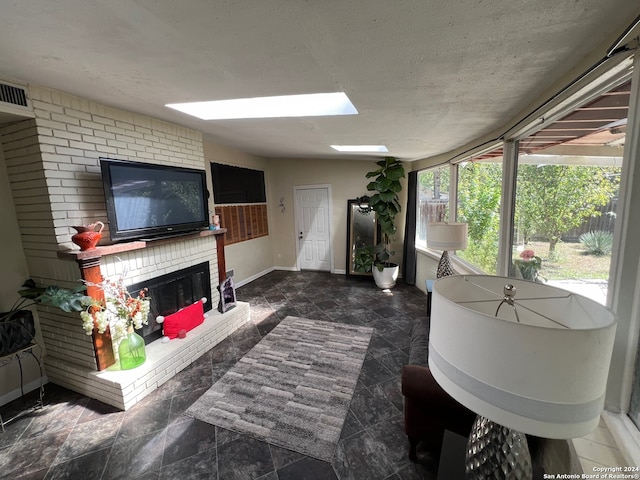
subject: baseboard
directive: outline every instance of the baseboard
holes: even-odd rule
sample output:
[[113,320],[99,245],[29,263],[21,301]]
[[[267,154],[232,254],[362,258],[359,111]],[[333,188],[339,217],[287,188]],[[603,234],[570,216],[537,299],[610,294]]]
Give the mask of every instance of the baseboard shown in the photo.
[[[25,394],[32,391],[37,390],[41,385],[45,385],[49,381],[46,375],[38,379],[34,380],[25,384],[23,389]],[[21,397],[22,393],[20,388],[17,388],[9,392],[0,396],[0,406],[7,404]]]
[[271,267],[247,278],[237,282],[234,279],[234,284],[236,288],[238,288],[251,282],[275,270],[275,268]]
[[272,268],[275,270],[284,271],[291,271],[296,272],[301,271],[296,267],[288,267],[280,266],[276,266]]
[[[291,267],[275,266],[264,270],[247,278],[240,281],[234,281],[235,288],[239,288],[257,279],[274,271],[289,271],[296,272],[300,271],[297,267]],[[346,275],[346,271],[342,269],[337,269],[332,272],[326,272],[339,275]]]

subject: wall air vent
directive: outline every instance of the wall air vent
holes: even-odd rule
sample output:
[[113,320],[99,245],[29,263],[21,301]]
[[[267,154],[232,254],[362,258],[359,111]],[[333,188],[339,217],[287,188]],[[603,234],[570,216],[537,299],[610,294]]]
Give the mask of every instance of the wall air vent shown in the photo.
[[28,107],[28,100],[27,93],[25,89],[4,83],[0,83],[0,102],[11,104],[17,106]]
[[26,87],[10,83],[0,80],[0,124],[13,121],[18,121],[27,118],[32,118],[36,115],[34,115],[29,93]]

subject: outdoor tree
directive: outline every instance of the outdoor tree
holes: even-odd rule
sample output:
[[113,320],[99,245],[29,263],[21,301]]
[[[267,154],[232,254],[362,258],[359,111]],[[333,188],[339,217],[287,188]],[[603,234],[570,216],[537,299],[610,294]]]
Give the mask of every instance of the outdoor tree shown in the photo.
[[559,165],[519,165],[518,172],[516,198],[516,226],[526,242],[533,233],[547,239],[549,243],[549,256],[553,257],[556,245],[567,232],[579,226],[588,218],[601,215],[599,208],[606,205],[618,190],[619,184],[619,176],[615,174],[618,169],[603,167]]
[[[534,237],[541,237],[549,242],[549,256],[553,257],[558,241],[572,229],[581,226],[586,219],[600,215],[600,209],[607,204],[619,189],[619,168],[609,167],[553,165],[533,165],[519,164],[518,169],[514,225],[516,238],[527,243]],[[457,220],[468,223],[469,239],[467,248],[458,255],[489,273],[495,273],[499,238],[499,213],[502,183],[502,163],[478,162],[460,163],[458,173],[457,204]],[[449,178],[447,169],[439,168],[422,172],[419,177],[421,197],[432,199],[439,185],[442,193],[448,192]]]
[[457,254],[478,266],[484,271],[490,273],[496,273],[496,266],[499,236],[499,210],[501,195],[502,163],[469,162],[459,166],[458,183],[458,203],[457,220],[468,224],[469,243],[466,250]]
[[440,199],[443,193],[448,195],[449,189],[449,167],[448,166],[441,168],[431,169],[423,172],[418,176],[419,180],[419,190],[421,194],[427,195],[429,200]]

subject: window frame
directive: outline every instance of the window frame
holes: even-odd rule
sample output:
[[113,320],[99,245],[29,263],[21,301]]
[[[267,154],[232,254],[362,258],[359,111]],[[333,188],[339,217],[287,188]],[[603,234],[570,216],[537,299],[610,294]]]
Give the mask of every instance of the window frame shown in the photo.
[[[471,159],[490,152],[500,148],[505,149],[505,142],[499,140],[481,146],[472,150],[463,156],[452,160],[448,162],[435,165],[418,170],[418,175],[422,172],[441,168],[448,163],[450,168],[449,175],[450,176],[449,201],[448,207],[449,211],[449,221],[453,222],[458,221],[457,215],[458,169],[459,164],[470,161]],[[455,252],[450,252],[451,262],[460,267],[466,273],[473,273],[480,274],[487,273],[455,254]],[[441,251],[430,249],[425,245],[419,244],[416,238],[416,251],[428,254],[430,257],[439,259],[442,254]],[[497,275],[501,275],[502,254],[501,250],[502,244],[502,235],[503,229],[501,212],[500,220],[499,245],[497,263]],[[504,197],[505,159],[503,153],[503,189],[501,198],[500,211],[506,211],[503,205]],[[418,211],[420,203],[419,194],[415,206]],[[419,215],[416,215],[416,222],[420,221]],[[416,233],[420,227],[417,225]],[[451,217],[453,211],[453,220]]]
[[[632,214],[640,209],[640,175],[634,175],[635,168],[640,168],[640,50],[632,54],[623,58],[610,58],[605,68],[602,64],[585,74],[542,106],[509,128],[499,137],[503,144],[503,181],[497,275],[508,276],[511,259],[515,198],[515,181],[517,172],[518,150],[519,141],[576,108],[624,81],[631,79],[631,92],[623,167],[623,181],[620,187],[619,201],[617,213],[621,227],[614,234],[614,246],[612,255],[607,304],[618,316],[618,325],[605,402],[605,419],[608,425],[622,424],[620,435],[629,435],[630,430],[638,450],[629,454],[640,460],[640,430],[633,425],[628,415],[636,358],[639,352],[638,338],[640,334],[640,297],[633,294],[640,289],[640,275],[637,270],[640,260],[640,244],[636,241],[640,231],[640,223]],[[452,166],[469,157],[473,150],[468,150],[463,154],[457,155],[447,160]],[[454,195],[450,195],[450,211],[456,212],[456,208]],[[436,260],[440,254],[426,249]],[[614,420],[606,419],[614,414],[620,414]],[[454,254],[451,258],[460,261]],[[457,180],[457,172],[452,178]]]
[[[419,213],[416,217],[416,237],[415,242],[416,250],[427,253],[439,259],[442,253],[428,248],[426,242],[426,236],[424,243],[418,241],[418,232],[420,228],[418,224],[421,219]],[[456,182],[452,182],[452,175],[457,175],[457,167],[449,163],[449,185],[450,187],[448,191],[448,206],[449,216],[456,210],[452,210],[452,206],[455,207],[455,199],[452,199],[451,190],[451,185]],[[419,177],[420,173],[443,168],[448,164],[440,164],[434,166],[422,169],[418,171],[418,176],[416,181],[419,183]],[[419,186],[418,187],[418,193],[416,197],[416,202],[414,207],[418,213],[420,209],[420,195]],[[456,221],[452,220],[449,218],[449,221]],[[426,225],[425,227],[425,235],[426,233]]]
[[[588,82],[584,78],[578,90],[550,109],[548,115],[543,114],[526,126],[512,129],[505,134],[505,146],[511,144],[509,155],[505,147],[505,180],[509,174],[508,186],[503,185],[503,197],[507,203],[504,207],[510,209],[508,218],[500,219],[508,224],[500,244],[504,246],[501,261],[504,271],[508,272],[511,256],[515,202],[515,193],[518,157],[518,142],[539,130],[545,125],[556,120],[607,91],[631,79],[631,87],[626,140],[623,156],[623,167],[617,215],[619,227],[614,233],[614,245],[612,254],[606,306],[614,311],[618,319],[613,353],[605,398],[604,417],[608,425],[614,429],[612,433],[620,438],[632,436],[634,441],[617,442],[619,446],[627,448],[627,453],[640,462],[640,432],[628,415],[633,384],[636,359],[639,353],[640,317],[640,298],[633,294],[640,289],[640,279],[636,267],[640,262],[640,247],[634,247],[640,232],[640,225],[636,226],[636,234],[629,232],[633,220],[632,212],[640,207],[640,178],[633,178],[633,170],[640,167],[640,52],[636,51],[632,63],[634,68],[628,67],[623,59],[608,72]],[[513,190],[506,197],[509,186]],[[613,420],[613,414],[622,414]]]

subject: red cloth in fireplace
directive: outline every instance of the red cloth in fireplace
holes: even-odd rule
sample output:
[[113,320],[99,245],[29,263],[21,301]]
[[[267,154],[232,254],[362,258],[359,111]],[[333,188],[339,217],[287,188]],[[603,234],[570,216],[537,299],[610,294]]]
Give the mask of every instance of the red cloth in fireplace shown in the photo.
[[177,338],[181,330],[187,332],[203,323],[204,319],[203,301],[198,301],[193,304],[184,308],[173,314],[166,316],[163,323],[163,334],[171,339]]

